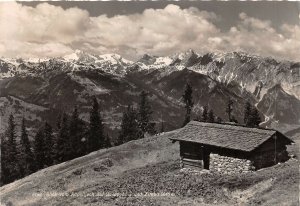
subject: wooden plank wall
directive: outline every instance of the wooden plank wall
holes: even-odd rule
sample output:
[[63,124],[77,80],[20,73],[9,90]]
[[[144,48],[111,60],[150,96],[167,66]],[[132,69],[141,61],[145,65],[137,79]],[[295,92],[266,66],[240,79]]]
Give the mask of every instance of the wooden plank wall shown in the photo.
[[203,169],[204,165],[203,164],[203,160],[197,160],[185,158],[182,157],[181,159],[181,163],[183,168],[190,168],[195,169],[193,168],[200,169],[198,168]]
[[252,158],[253,164],[255,167],[255,169],[258,169],[271,166],[276,164],[279,162],[283,162],[287,160],[288,160],[288,154],[286,150],[286,146],[282,139],[278,138],[275,145],[275,141],[272,137],[271,139],[264,143],[258,148],[253,152]]

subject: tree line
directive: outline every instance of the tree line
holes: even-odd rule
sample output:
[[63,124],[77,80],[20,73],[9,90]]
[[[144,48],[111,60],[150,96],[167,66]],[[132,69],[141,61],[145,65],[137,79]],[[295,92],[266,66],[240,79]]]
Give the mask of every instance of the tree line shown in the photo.
[[21,124],[20,139],[18,142],[17,137],[16,125],[13,114],[9,115],[8,127],[5,133],[1,138],[1,184],[6,184],[49,166],[56,164],[79,157],[102,148],[110,147],[111,145],[110,141],[107,135],[104,135],[103,123],[98,102],[95,96],[93,99],[92,108],[90,112],[90,120],[88,124],[79,118],[78,109],[75,107],[70,117],[65,112],[58,116],[56,125],[54,128],[46,121],[37,131],[31,144],[26,127],[25,117],[23,117]]
[[[261,119],[259,112],[256,107],[251,105],[252,104],[248,101],[247,101],[244,106],[244,113],[243,115],[244,125],[248,127],[259,127],[259,124],[262,122]],[[193,105],[194,107],[193,96],[193,91],[192,86],[188,83],[187,82],[184,92],[182,96],[183,102],[185,105],[185,116],[182,127],[183,126],[184,126],[189,122],[191,121],[192,111]],[[211,107],[209,110],[207,105],[204,105],[201,113],[197,115],[197,116],[194,120],[196,121],[214,123],[221,123],[223,122],[222,118],[219,117],[215,115],[213,110]],[[232,99],[229,99],[226,104],[225,113],[227,114],[229,122],[233,122],[238,123],[237,119],[236,118],[233,114],[234,108],[234,103]]]
[[[16,126],[12,113],[9,118],[8,127],[5,133],[1,138],[1,184],[6,184],[49,166],[73,159],[87,154],[100,149],[122,144],[132,140],[143,138],[147,134],[152,135],[156,133],[155,127],[156,125],[152,118],[153,111],[150,103],[148,99],[148,92],[142,91],[139,96],[139,101],[136,108],[130,103],[122,114],[121,127],[116,142],[112,142],[108,135],[104,133],[104,126],[100,111],[100,107],[96,97],[92,97],[92,107],[90,111],[89,119],[88,123],[79,118],[78,108],[75,107],[71,115],[66,114],[65,112],[58,116],[56,124],[53,128],[47,121],[42,125],[35,134],[33,142],[29,141],[26,125],[25,118],[23,118],[21,124],[20,139],[17,143]],[[184,94],[182,95],[186,113],[183,122],[183,126],[190,122],[192,117],[192,109],[194,105],[193,98],[193,90],[191,85],[187,83],[185,89]],[[260,116],[256,107],[247,102],[244,111],[244,124],[249,127],[258,127],[261,122]],[[213,109],[205,105],[202,111],[194,120],[204,122],[217,123],[221,123],[224,121],[214,113]],[[228,121],[233,122],[237,122],[236,118],[232,114],[234,110],[234,103],[230,98],[226,106],[225,111],[228,116]],[[164,125],[162,120],[161,125],[160,132],[164,132]]]
[[110,147],[113,145],[119,145],[132,140],[143,138],[147,133],[151,134],[155,134],[155,124],[151,118],[153,111],[148,99],[148,93],[142,91],[140,95],[140,99],[137,110],[132,105],[128,105],[127,109],[123,113],[121,128],[117,140],[113,143],[107,134],[105,136],[103,121],[100,112],[99,104],[95,96],[93,98],[88,123],[79,118],[78,108],[76,106],[71,115],[66,114],[65,112],[59,115],[55,126],[53,127],[46,121],[37,131],[31,144],[26,127],[24,116],[21,123],[21,128],[19,141],[17,141],[17,136],[16,125],[13,114],[9,116],[8,127],[5,133],[1,138],[1,185],[9,183],[21,178],[46,167],[76,158],[97,150]]
[[138,139],[142,138],[146,135],[144,134],[148,134],[152,135],[156,133],[155,127],[155,123],[152,119],[153,110],[148,99],[148,95],[149,94],[144,91],[143,90],[140,94],[140,101],[139,101],[137,109],[134,108],[133,105],[128,105],[126,110],[123,112],[121,124],[121,130],[120,132],[116,143],[117,145],[122,144],[129,141]]

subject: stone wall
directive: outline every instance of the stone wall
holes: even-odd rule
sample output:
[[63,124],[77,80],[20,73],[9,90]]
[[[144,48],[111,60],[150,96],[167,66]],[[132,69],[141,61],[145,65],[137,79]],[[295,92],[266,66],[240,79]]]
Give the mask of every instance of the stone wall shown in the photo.
[[210,164],[209,169],[213,172],[221,173],[224,174],[243,173],[249,172],[253,170],[255,168],[252,166],[252,162],[250,160],[234,158],[232,157],[223,156],[216,154],[211,153],[210,156]]

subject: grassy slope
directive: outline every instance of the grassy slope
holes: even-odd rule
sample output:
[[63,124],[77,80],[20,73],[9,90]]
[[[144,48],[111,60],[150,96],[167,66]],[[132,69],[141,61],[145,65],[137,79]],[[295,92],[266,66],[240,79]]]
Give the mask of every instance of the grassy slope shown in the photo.
[[[299,181],[298,161],[294,159],[290,160],[286,163],[245,175],[227,176],[222,176],[209,173],[202,173],[182,172],[178,166],[178,143],[172,144],[168,138],[172,132],[161,135],[130,142],[120,146],[95,152],[83,157],[44,169],[25,178],[0,188],[1,198],[2,203],[12,203],[12,205],[213,205],[255,205],[259,204],[266,205],[298,205]],[[169,192],[175,196],[161,197],[75,197],[70,196],[64,197],[49,197],[33,196],[34,194],[43,192],[74,193],[82,195],[89,193],[103,193],[108,192],[112,194],[120,193],[130,195],[140,193],[156,193]]]

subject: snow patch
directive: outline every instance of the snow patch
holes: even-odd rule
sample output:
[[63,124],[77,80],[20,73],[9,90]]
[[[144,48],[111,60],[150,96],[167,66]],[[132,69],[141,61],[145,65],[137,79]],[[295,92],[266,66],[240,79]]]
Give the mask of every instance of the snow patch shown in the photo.
[[49,61],[50,58],[28,58],[30,59],[25,59],[25,61],[32,63],[39,63],[47,61]]
[[162,65],[166,66],[170,65],[173,61],[174,60],[169,57],[158,57],[154,63],[154,65]]
[[72,54],[67,55],[63,57],[64,60],[71,61],[77,61],[79,58],[77,54],[76,53],[72,53]]
[[133,64],[133,62],[125,59],[120,56],[121,55],[116,54],[112,53],[114,54],[107,54],[99,55],[99,60],[98,58],[97,62],[107,62],[107,61],[111,63],[112,64],[118,64],[122,63],[127,64]]

